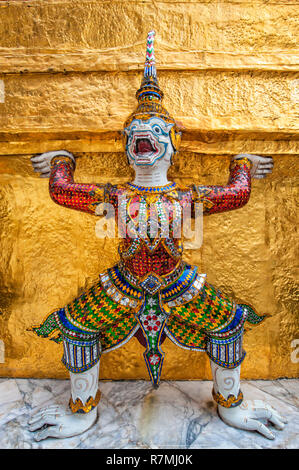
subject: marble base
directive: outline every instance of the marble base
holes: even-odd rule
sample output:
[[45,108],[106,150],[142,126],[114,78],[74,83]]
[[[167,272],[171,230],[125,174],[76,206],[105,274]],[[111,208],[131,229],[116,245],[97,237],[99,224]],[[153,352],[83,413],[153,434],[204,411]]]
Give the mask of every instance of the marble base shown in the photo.
[[98,407],[99,415],[96,424],[89,430],[79,436],[66,439],[57,439],[49,438],[38,443],[33,440],[32,433],[28,432],[27,422],[31,413],[37,409],[51,403],[65,404],[69,401],[70,385],[68,380],[7,379],[1,378],[0,383],[0,449],[69,449],[73,448],[88,449],[180,449],[257,449],[268,448],[299,449],[299,380],[291,379],[282,379],[274,381],[242,381],[242,389],[246,399],[261,399],[268,402],[290,421],[282,432],[272,428],[276,436],[274,441],[267,440],[255,432],[241,431],[225,425],[217,415],[216,406],[211,397],[212,381],[192,381],[162,382],[158,390],[154,390],[149,382],[139,381],[100,382],[102,397]]

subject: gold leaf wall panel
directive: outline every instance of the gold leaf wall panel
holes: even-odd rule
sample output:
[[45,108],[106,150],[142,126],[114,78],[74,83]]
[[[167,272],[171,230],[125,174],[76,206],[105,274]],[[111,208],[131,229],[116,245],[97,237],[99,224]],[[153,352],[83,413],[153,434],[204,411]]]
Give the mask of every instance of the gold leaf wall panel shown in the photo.
[[22,0],[11,2],[1,2],[1,16],[3,20],[0,27],[0,46],[4,48],[36,49],[42,52],[51,50],[75,52],[84,48],[88,50],[99,49],[126,49],[136,42],[139,46],[137,52],[145,50],[143,38],[151,27],[159,33],[156,43],[165,42],[170,50],[227,51],[267,51],[297,49],[297,32],[298,6],[296,1],[283,0],[277,1],[259,0],[209,1],[139,0],[104,1],[92,0],[27,0],[25,9]]
[[[259,310],[274,315],[265,323],[245,336],[247,355],[242,370],[243,378],[261,378],[294,377],[298,375],[294,340],[299,340],[298,299],[298,243],[297,238],[298,156],[298,2],[227,0],[179,1],[171,0],[159,1],[31,0],[0,3],[0,84],[4,90],[4,100],[0,99],[0,246],[0,376],[29,377],[68,377],[61,361],[62,347],[52,342],[40,339],[26,330],[31,324],[40,322],[48,312],[65,304],[95,280],[101,271],[117,261],[117,241],[101,240],[95,237],[95,217],[58,207],[50,199],[46,180],[39,179],[30,166],[30,156],[40,152],[63,148],[74,152],[79,157],[75,180],[85,182],[124,182],[132,176],[123,153],[120,132],[124,120],[136,105],[135,92],[140,83],[146,34],[151,27],[157,30],[156,51],[158,71],[167,109],[184,125],[181,152],[170,171],[171,178],[182,183],[226,184],[230,155],[243,152],[274,156],[275,166],[273,174],[264,181],[254,181],[252,196],[248,205],[238,211],[206,217],[204,221],[204,242],[200,251],[187,250],[184,257],[208,274],[208,279],[233,297],[249,302]],[[181,350],[167,340],[163,344],[166,354],[162,379],[211,379],[208,359],[204,354]],[[127,346],[102,356],[101,379],[148,378],[142,355],[143,350],[135,338]]]
[[[178,72],[164,71],[159,74],[159,83],[165,94],[164,105],[182,123],[186,129],[194,131],[200,129],[231,131],[239,130],[282,131],[295,131],[297,127],[297,95],[294,91],[298,84],[299,74],[295,72],[251,71],[181,71],[177,80]],[[2,106],[2,114],[0,118],[0,130],[12,132],[50,130],[82,130],[105,131],[121,129],[126,118],[136,106],[135,92],[140,86],[141,74],[136,72],[89,72],[83,73],[73,72],[66,75],[61,73],[53,74],[0,75],[5,84],[6,99]]]

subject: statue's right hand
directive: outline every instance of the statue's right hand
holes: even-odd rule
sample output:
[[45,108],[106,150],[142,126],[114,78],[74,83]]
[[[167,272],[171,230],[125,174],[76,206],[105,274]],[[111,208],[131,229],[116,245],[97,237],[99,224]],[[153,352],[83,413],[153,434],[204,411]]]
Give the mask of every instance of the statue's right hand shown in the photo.
[[54,157],[63,156],[69,157],[73,162],[75,166],[75,157],[69,152],[64,150],[60,150],[58,151],[51,151],[40,154],[33,157],[31,157],[31,161],[35,172],[36,172],[40,173],[40,177],[47,178],[50,176],[51,168],[51,161]]
[[52,405],[50,406],[39,410],[32,416],[28,423],[29,425],[29,430],[34,433],[33,436],[36,441],[40,441],[49,437],[60,438],[66,438],[78,435],[89,429],[95,422],[97,418],[97,408],[95,408],[88,413],[72,413],[70,410],[58,405]]

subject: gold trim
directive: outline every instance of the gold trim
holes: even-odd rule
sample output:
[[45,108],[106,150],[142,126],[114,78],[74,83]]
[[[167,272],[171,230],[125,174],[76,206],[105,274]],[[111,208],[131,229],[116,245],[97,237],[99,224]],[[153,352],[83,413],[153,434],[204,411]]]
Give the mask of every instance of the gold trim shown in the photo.
[[237,166],[245,164],[249,169],[251,169],[253,165],[251,161],[251,160],[246,157],[242,157],[244,158],[236,158],[232,160],[230,166],[230,170],[234,169],[236,165]]
[[233,395],[229,395],[227,399],[226,400],[220,392],[216,393],[213,387],[212,394],[214,401],[225,408],[230,408],[238,406],[242,403],[243,399],[243,394],[240,389],[237,398]]
[[72,158],[68,156],[64,155],[58,155],[54,157],[51,160],[50,164],[51,168],[57,163],[61,162],[70,163],[72,164],[74,170],[74,168],[75,164]]
[[83,404],[80,398],[76,398],[75,404],[72,399],[73,398],[70,398],[69,405],[70,408],[73,413],[87,413],[89,412],[97,406],[99,402],[101,397],[101,393],[99,389],[98,390],[94,399],[91,395],[84,405]]

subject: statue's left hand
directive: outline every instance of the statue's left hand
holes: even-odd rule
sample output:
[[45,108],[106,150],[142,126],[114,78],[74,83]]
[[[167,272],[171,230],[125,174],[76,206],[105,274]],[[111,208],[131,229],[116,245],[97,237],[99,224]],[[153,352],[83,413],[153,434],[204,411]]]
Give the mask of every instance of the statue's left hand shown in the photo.
[[272,173],[273,167],[274,166],[273,159],[272,157],[263,157],[255,155],[247,154],[240,154],[233,158],[236,158],[234,159],[246,158],[250,160],[252,162],[251,175],[252,178],[260,179],[264,178],[271,173]]
[[31,418],[28,423],[30,431],[34,432],[34,438],[37,442],[43,440],[49,437],[60,438],[68,438],[82,433],[87,430],[93,425],[97,418],[97,408],[95,408],[88,413],[75,413],[61,406],[56,405],[52,405],[46,408],[38,410]]
[[218,404],[218,411],[221,418],[225,423],[233,427],[246,430],[256,431],[271,440],[275,439],[274,435],[265,424],[259,421],[259,419],[266,419],[272,423],[278,430],[282,430],[287,420],[283,417],[274,409],[269,405],[263,401],[259,400],[249,400],[243,401],[240,406],[229,408],[225,408]]

